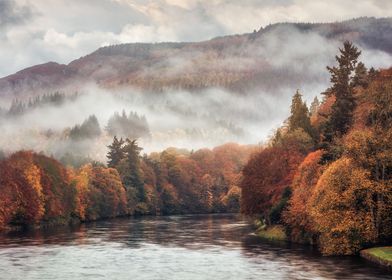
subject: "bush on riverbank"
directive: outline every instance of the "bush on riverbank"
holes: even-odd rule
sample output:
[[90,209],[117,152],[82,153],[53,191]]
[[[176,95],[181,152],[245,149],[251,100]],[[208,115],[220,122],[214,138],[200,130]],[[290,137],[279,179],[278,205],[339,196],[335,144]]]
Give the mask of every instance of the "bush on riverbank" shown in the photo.
[[257,236],[270,241],[287,241],[288,239],[286,234],[285,229],[282,225],[273,225],[271,226],[270,226],[258,228],[256,232]]

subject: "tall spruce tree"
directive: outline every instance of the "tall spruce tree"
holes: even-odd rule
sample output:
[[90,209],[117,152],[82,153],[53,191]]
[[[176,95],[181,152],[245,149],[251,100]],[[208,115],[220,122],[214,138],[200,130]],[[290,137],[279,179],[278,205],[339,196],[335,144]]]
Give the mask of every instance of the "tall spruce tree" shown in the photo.
[[312,137],[314,136],[314,132],[310,122],[309,112],[308,108],[306,104],[302,99],[302,95],[300,94],[299,90],[297,90],[292,99],[291,110],[291,114],[288,121],[289,127],[289,131],[293,131],[296,130],[300,128],[302,129]]
[[329,121],[329,125],[327,126],[331,131],[326,135],[331,135],[329,141],[332,141],[333,136],[337,136],[339,137],[345,134],[350,126],[352,121],[352,115],[356,104],[354,94],[354,76],[355,78],[354,72],[357,66],[358,58],[361,53],[351,42],[345,41],[343,48],[339,49],[341,55],[336,56],[337,66],[327,68],[331,75],[331,80],[332,86],[328,92],[328,94],[333,94],[336,98],[334,105],[332,107],[332,112]]
[[124,141],[121,137],[119,140],[116,136],[114,136],[112,144],[108,146],[109,150],[107,154],[108,161],[107,163],[108,167],[113,168],[117,168],[122,159],[124,159],[125,155],[124,150],[123,144],[124,146]]
[[132,187],[136,190],[136,197],[139,202],[144,202],[146,197],[144,187],[144,183],[141,170],[140,163],[141,165],[140,154],[142,148],[137,145],[137,140],[131,140],[127,138],[125,141],[124,151],[125,153],[125,159],[126,161],[125,166],[126,170],[123,178],[123,182],[128,191]]
[[355,69],[355,75],[353,79],[353,86],[355,87],[359,86],[365,88],[367,87],[369,82],[368,79],[368,71],[365,65],[361,62],[359,62]]

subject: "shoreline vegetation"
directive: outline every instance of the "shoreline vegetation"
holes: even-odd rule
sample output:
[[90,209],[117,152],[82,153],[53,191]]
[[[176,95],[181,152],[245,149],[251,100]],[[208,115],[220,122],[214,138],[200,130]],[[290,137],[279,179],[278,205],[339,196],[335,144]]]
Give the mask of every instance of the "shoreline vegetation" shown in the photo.
[[141,149],[134,140],[115,139],[109,147],[107,166],[97,162],[88,163],[80,167],[65,166],[56,159],[29,151],[20,151],[0,160],[0,228],[43,227],[53,225],[93,221],[106,218],[126,216],[239,212],[240,191],[238,186],[241,169],[255,147],[235,144],[226,144],[210,150],[187,151],[170,148],[160,153],[141,155]]
[[331,73],[331,87],[325,90],[321,102],[316,97],[309,108],[303,100],[301,93],[297,90],[292,99],[290,116],[274,134],[260,151],[253,154],[243,170],[241,184],[241,212],[246,215],[257,217],[257,235],[270,240],[285,240],[295,243],[307,243],[316,245],[319,251],[325,256],[348,255],[359,255],[361,250],[373,247],[392,245],[392,74],[392,69],[368,69],[359,59],[361,52],[351,42],[345,42],[336,58],[337,65],[326,69]]
[[261,226],[256,229],[256,235],[261,238],[270,241],[286,242],[289,241],[287,235],[283,226],[281,225],[272,225],[274,226],[264,227],[266,226]]

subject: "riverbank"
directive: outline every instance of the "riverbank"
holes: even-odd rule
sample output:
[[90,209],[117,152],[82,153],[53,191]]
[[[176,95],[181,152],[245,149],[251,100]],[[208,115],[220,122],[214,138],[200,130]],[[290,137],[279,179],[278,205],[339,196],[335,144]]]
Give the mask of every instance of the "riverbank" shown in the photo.
[[260,238],[266,239],[272,241],[288,241],[288,239],[283,226],[277,225],[273,225],[275,226],[271,226],[263,228],[258,228],[256,231],[257,236],[262,237]]
[[258,218],[252,221],[253,226],[256,228],[255,234],[261,238],[271,241],[288,241],[288,238],[286,234],[285,228],[281,225],[276,225],[268,226],[261,222]]
[[361,251],[360,253],[361,257],[365,258],[367,260],[377,264],[385,267],[392,271],[392,246],[389,246],[385,247],[378,247],[366,249]]

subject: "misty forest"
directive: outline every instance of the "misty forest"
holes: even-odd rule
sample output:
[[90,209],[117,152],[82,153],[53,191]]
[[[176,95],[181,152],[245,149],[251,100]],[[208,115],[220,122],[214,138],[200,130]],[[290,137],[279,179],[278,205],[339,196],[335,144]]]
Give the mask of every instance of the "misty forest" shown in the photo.
[[[0,262],[0,279],[362,279],[392,279],[392,17],[359,17],[354,19],[309,23],[303,21],[270,23],[252,32],[233,35],[219,32],[209,40],[181,40],[153,37],[152,43],[113,41],[68,63],[46,62],[22,65],[23,70],[7,69],[0,81]],[[16,1],[0,1],[0,26],[9,37],[12,24],[26,24],[10,15],[17,11],[27,17],[36,13]],[[129,5],[120,1],[106,5]],[[151,263],[148,272],[143,268],[146,262]]]

